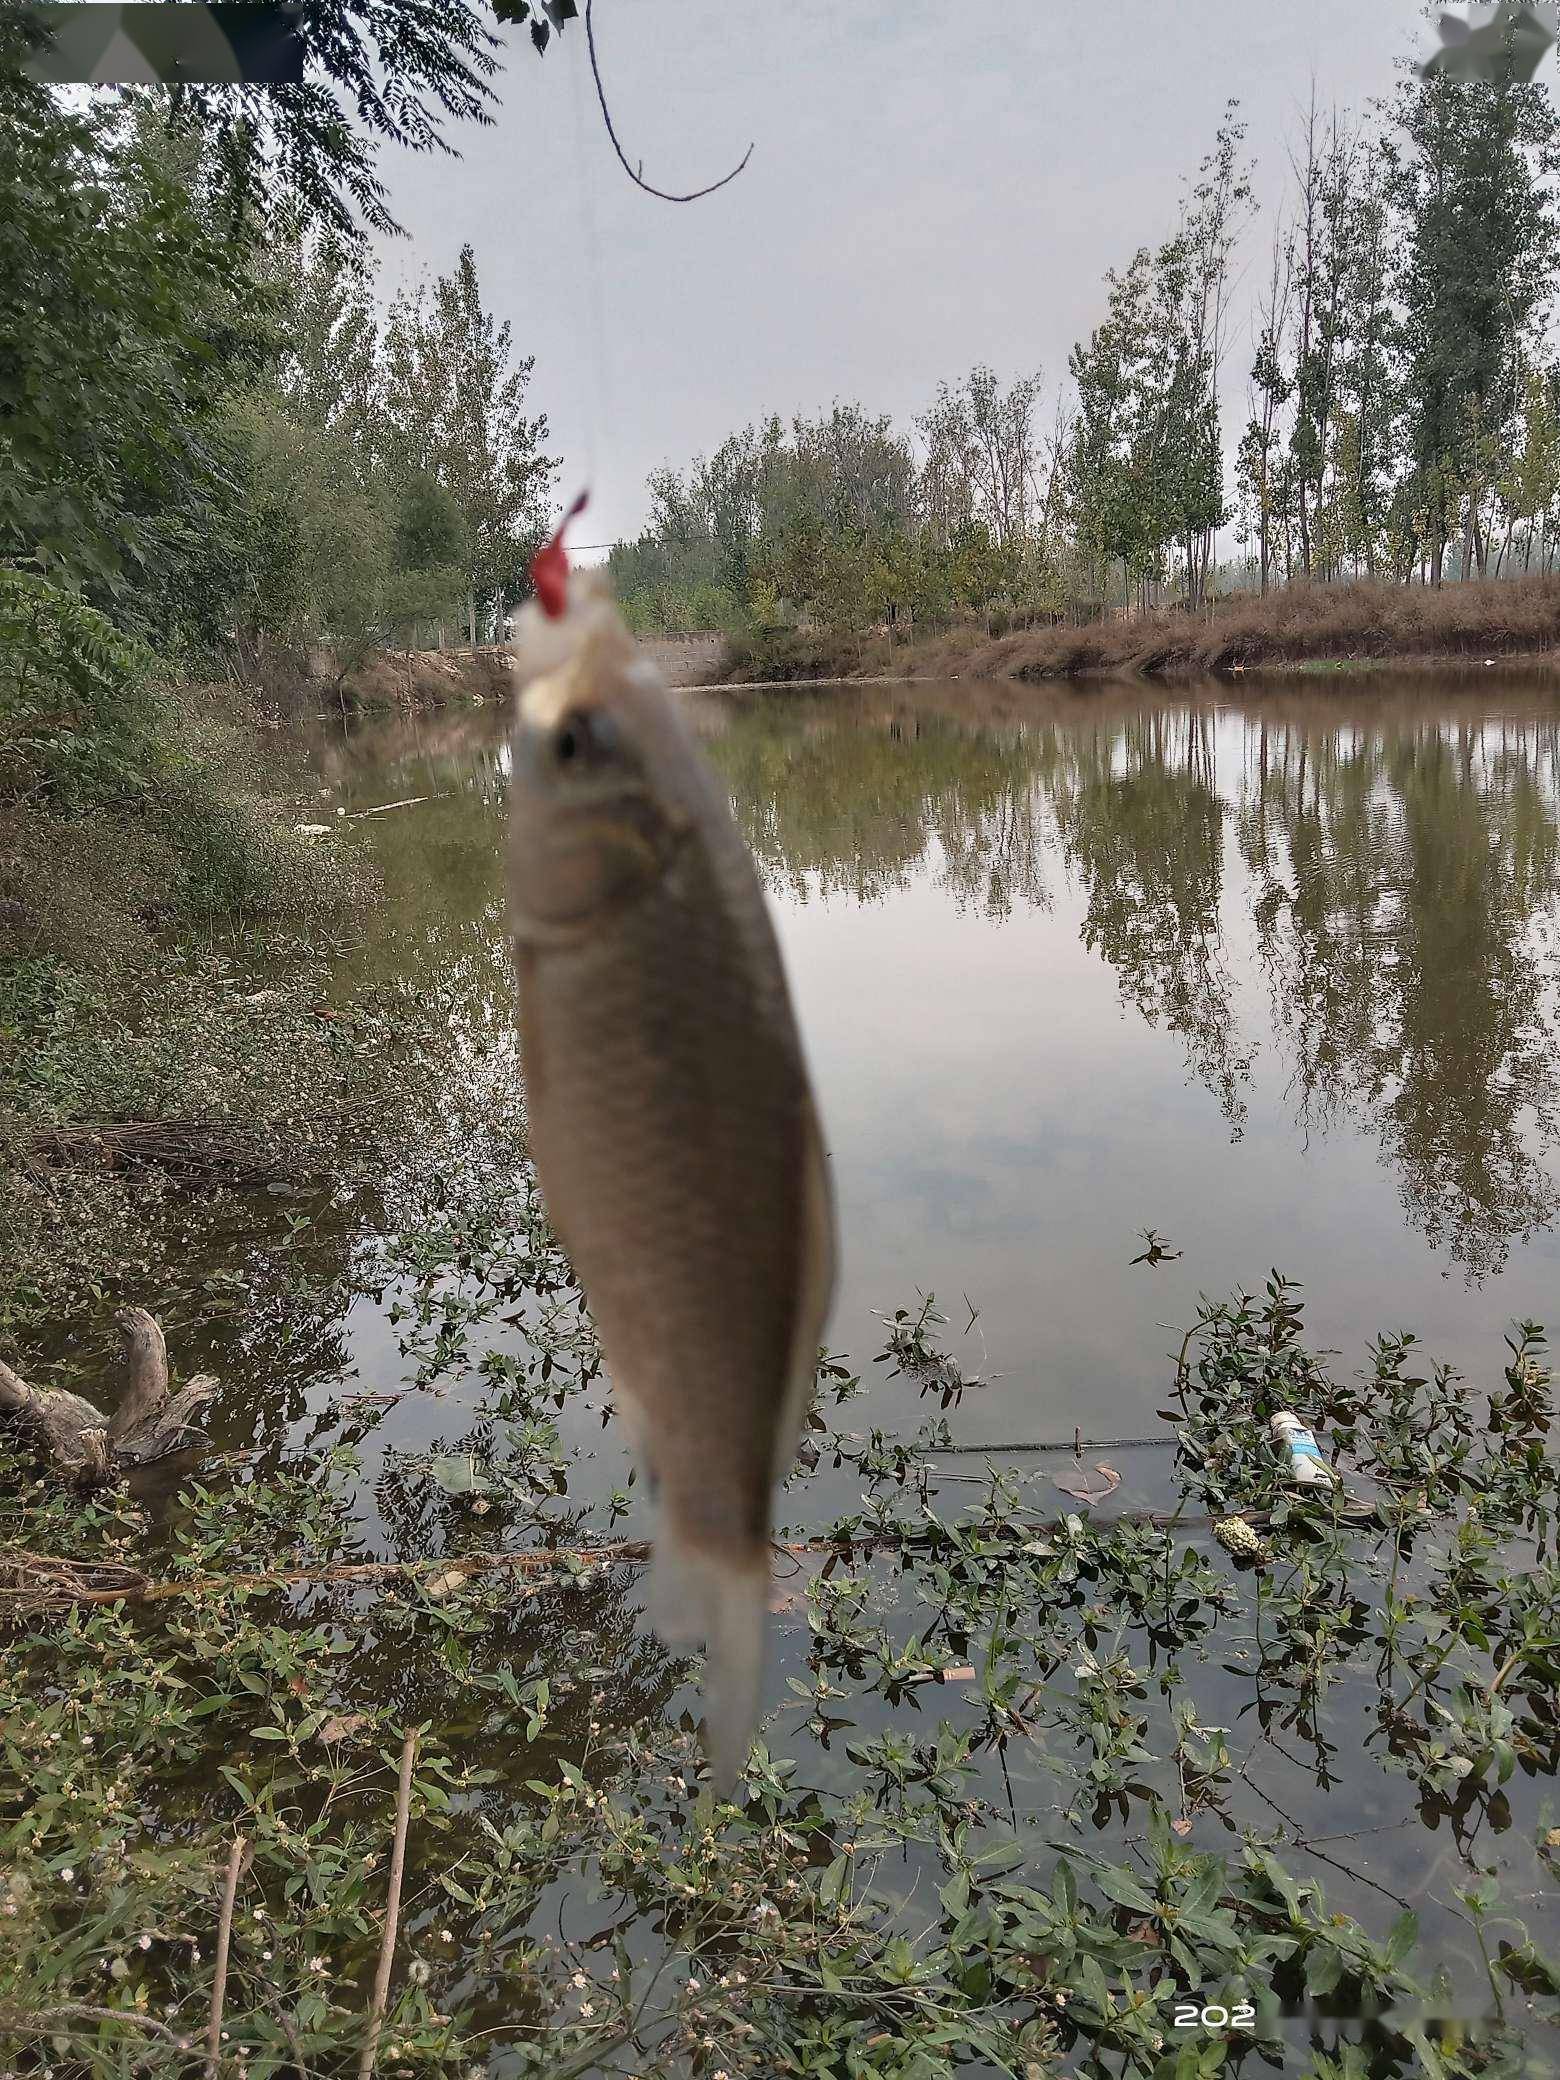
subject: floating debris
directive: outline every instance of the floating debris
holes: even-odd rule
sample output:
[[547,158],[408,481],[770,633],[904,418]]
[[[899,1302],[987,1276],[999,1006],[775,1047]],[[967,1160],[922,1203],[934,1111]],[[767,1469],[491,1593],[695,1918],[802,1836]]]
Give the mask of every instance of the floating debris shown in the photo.
[[1121,1477],[1118,1471],[1104,1462],[1099,1462],[1090,1469],[1080,1464],[1064,1473],[1053,1476],[1055,1486],[1067,1495],[1091,1505],[1105,1499],[1121,1485]]
[[350,812],[341,809],[338,813],[348,815],[354,820],[376,816],[407,807],[420,805],[431,799],[442,799],[446,797],[421,797],[402,798],[364,809]]
[[1147,1246],[1139,1255],[1129,1261],[1132,1266],[1145,1263],[1152,1267],[1162,1262],[1176,1261],[1182,1254],[1181,1249],[1170,1246],[1170,1238],[1159,1235],[1152,1227],[1137,1232]]
[[1216,1522],[1213,1527],[1213,1535],[1220,1545],[1233,1556],[1263,1562],[1272,1559],[1271,1549],[1242,1517],[1235,1516]]
[[1287,1451],[1291,1478],[1304,1485],[1332,1485],[1339,1478],[1323,1456],[1314,1436],[1291,1410],[1274,1413],[1269,1426],[1274,1439]]

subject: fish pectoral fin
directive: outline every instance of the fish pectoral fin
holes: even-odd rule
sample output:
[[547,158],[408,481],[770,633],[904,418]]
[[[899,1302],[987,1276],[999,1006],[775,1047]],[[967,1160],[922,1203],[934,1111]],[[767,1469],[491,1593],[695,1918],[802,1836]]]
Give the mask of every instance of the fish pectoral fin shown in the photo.
[[734,1788],[746,1760],[759,1717],[765,1661],[770,1570],[767,1546],[748,1556],[696,1546],[663,1519],[655,1542],[649,1594],[650,1619],[662,1641],[673,1648],[705,1645],[704,1744],[716,1792],[723,1796]]

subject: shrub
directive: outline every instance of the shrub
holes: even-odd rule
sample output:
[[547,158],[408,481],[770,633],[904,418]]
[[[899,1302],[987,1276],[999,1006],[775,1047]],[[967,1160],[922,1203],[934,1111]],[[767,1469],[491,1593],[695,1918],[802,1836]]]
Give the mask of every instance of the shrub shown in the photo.
[[150,684],[154,661],[150,654],[72,591],[30,572],[0,568],[0,799],[40,798],[63,808],[130,804],[145,798],[164,756]]
[[358,877],[338,872],[327,886],[317,859],[280,816],[276,784],[261,773],[251,719],[233,711],[233,689],[223,688],[221,710],[194,689],[175,689],[158,677],[158,659],[69,590],[31,572],[0,569],[0,824],[8,825],[21,938],[32,949],[58,938],[50,919],[96,913],[105,938],[119,937],[134,920],[172,914],[208,919],[312,909],[357,891]]

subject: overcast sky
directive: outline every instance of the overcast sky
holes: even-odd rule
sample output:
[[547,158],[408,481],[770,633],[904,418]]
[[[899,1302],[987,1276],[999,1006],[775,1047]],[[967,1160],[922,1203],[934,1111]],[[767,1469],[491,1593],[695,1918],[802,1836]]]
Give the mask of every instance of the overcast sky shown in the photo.
[[[486,299],[537,361],[531,401],[549,414],[565,492],[589,479],[593,508],[575,532],[591,542],[635,534],[645,515],[644,476],[663,460],[680,464],[754,418],[854,399],[908,423],[938,384],[983,359],[1005,376],[1040,367],[1053,394],[1072,344],[1103,315],[1105,270],[1173,229],[1181,183],[1210,147],[1227,97],[1240,99],[1264,210],[1245,246],[1254,280],[1285,171],[1285,153],[1314,78],[1320,100],[1357,108],[1394,86],[1397,59],[1427,55],[1437,40],[1418,0],[1113,0],[596,0],[597,46],[619,136],[657,186],[682,190],[716,179],[754,142],[749,168],[721,193],[680,208],[639,193],[615,162],[594,102],[580,21],[540,59],[521,30],[512,32],[496,127],[456,131],[460,159],[384,155],[392,208],[410,236],[384,249],[387,282],[446,270],[469,239]],[[1227,390],[1240,410],[1249,350],[1242,295]]]

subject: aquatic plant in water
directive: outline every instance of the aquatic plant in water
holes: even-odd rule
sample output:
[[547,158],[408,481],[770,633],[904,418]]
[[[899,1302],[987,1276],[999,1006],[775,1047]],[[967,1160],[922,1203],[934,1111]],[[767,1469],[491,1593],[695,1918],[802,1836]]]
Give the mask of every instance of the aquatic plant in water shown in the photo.
[[[265,2074],[351,2070],[365,2044],[399,1803],[407,1854],[377,2067],[382,2073],[1038,2074],[1066,2064],[1170,2077],[1251,2061],[1312,2073],[1533,2071],[1560,1985],[1543,1899],[1556,1877],[1560,1597],[1550,1384],[1541,1330],[1521,1324],[1491,1396],[1422,1362],[1411,1337],[1383,1337],[1359,1378],[1341,1381],[1309,1346],[1292,1286],[1203,1306],[1169,1375],[1165,1507],[1111,1517],[1057,1507],[1051,1476],[990,1455],[973,1496],[940,1478],[941,1412],[908,1439],[842,1429],[862,1385],[839,1359],[823,1359],[816,1465],[787,1491],[793,1515],[837,1460],[860,1480],[860,1505],[788,1532],[775,1590],[782,1631],[781,1699],[730,1803],[701,1802],[687,1672],[652,1641],[639,1612],[643,1544],[611,1536],[623,1496],[592,1505],[567,1492],[601,1389],[589,1335],[519,1175],[508,1217],[489,1179],[358,1269],[401,1293],[407,1364],[426,1389],[476,1374],[481,1408],[465,1435],[396,1461],[398,1558],[366,1553],[352,1503],[362,1457],[349,1447],[191,1478],[156,1542],[125,1498],[33,1485],[13,1454],[0,1587],[8,1649],[0,1684],[0,2029],[41,2070],[196,2070],[224,1957],[217,2070]],[[931,1299],[894,1315],[880,1364],[944,1385]],[[1307,1421],[1342,1478],[1320,1490],[1291,1486],[1267,1425],[1279,1408]],[[522,1356],[490,1342],[501,1317],[523,1322]]]

